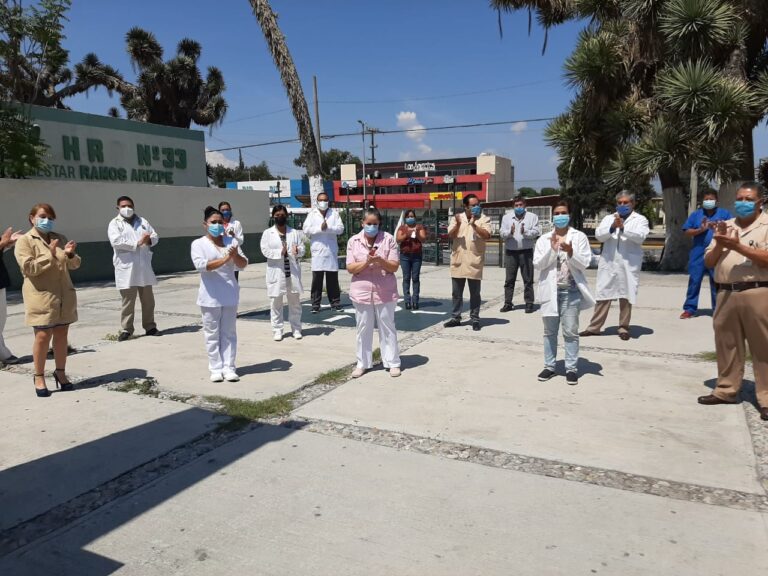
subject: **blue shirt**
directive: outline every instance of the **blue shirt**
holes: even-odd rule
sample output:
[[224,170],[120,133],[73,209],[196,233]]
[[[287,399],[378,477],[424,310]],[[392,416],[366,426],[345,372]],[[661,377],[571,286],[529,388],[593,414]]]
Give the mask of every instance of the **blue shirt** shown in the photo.
[[[704,218],[707,218],[709,222],[713,222],[729,220],[732,216],[729,211],[719,207],[716,207],[712,216],[707,216],[703,208],[699,208],[690,215],[683,226],[683,230],[697,229],[701,228],[701,225]],[[697,235],[692,238],[693,242],[692,251],[700,251],[703,253],[711,241],[714,233],[713,229],[708,229],[706,233]]]

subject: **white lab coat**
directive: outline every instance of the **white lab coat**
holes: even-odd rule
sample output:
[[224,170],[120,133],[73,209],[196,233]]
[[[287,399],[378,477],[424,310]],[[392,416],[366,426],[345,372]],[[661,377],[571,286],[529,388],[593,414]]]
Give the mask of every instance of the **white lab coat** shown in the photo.
[[[557,294],[558,256],[557,252],[552,250],[550,239],[555,232],[553,231],[540,237],[536,243],[534,250],[533,263],[535,269],[539,270],[538,295],[542,316],[559,316]],[[573,246],[573,255],[566,260],[574,281],[582,296],[580,306],[581,311],[595,306],[595,300],[590,291],[585,273],[590,263],[592,254],[588,237],[582,232],[569,227],[565,241]]]
[[[108,231],[109,241],[113,248],[113,264],[115,268],[115,282],[118,290],[156,285],[157,281],[152,268],[152,249],[159,241],[159,237],[148,221],[136,214],[131,222],[119,215],[109,222]],[[138,242],[145,233],[150,233],[150,246],[144,245],[138,246]]]
[[[338,236],[344,233],[344,225],[336,209],[329,208],[326,213],[325,219],[319,209],[313,209],[308,215],[303,226],[303,232],[311,241],[311,271],[338,271]],[[324,219],[327,223],[327,229],[323,231],[321,227]]]
[[232,219],[229,223],[225,223],[225,233],[228,235],[232,235],[238,242],[239,247],[244,245],[244,234],[243,229],[241,224],[238,220]]
[[634,211],[624,220],[624,229],[611,231],[615,217],[613,213],[604,218],[596,230],[595,235],[596,239],[603,243],[602,251],[598,265],[596,297],[598,301],[624,298],[634,305],[637,297],[639,278],[643,260],[643,250],[642,245],[649,233],[648,219]]
[[[268,297],[273,298],[286,294],[286,281],[282,251],[282,243],[277,230],[274,226],[264,231],[261,240],[261,251],[267,260],[266,281]],[[300,294],[303,290],[301,279],[301,270],[300,259],[305,255],[305,248],[303,234],[299,231],[286,226],[286,240],[291,271],[291,292]],[[293,254],[294,245],[298,248],[298,255]]]

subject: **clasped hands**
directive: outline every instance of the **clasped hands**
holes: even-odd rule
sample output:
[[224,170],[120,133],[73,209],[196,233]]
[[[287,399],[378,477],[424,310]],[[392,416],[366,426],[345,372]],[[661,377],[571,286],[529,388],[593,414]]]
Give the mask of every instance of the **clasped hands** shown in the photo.
[[573,252],[573,248],[572,244],[565,242],[565,240],[553,233],[550,239],[551,247],[554,252],[561,250],[565,252],[568,256],[572,256]]

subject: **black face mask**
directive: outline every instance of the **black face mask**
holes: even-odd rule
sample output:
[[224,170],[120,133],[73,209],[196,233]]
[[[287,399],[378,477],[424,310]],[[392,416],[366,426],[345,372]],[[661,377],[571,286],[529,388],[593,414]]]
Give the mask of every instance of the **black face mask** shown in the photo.
[[275,218],[275,222],[277,225],[282,226],[286,224],[287,220],[287,218],[283,216],[279,216]]

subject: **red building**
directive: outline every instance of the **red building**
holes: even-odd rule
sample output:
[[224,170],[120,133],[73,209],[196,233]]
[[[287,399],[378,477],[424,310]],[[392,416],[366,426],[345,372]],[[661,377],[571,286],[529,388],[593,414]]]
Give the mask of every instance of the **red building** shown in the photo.
[[460,203],[465,194],[474,193],[481,201],[509,199],[514,191],[514,171],[509,159],[493,155],[481,155],[477,157],[444,159],[414,162],[410,161],[366,165],[364,175],[361,167],[353,164],[341,166],[341,179],[333,182],[334,198],[337,204],[347,203],[362,205],[365,199],[380,209],[431,209],[450,206],[453,202]]

